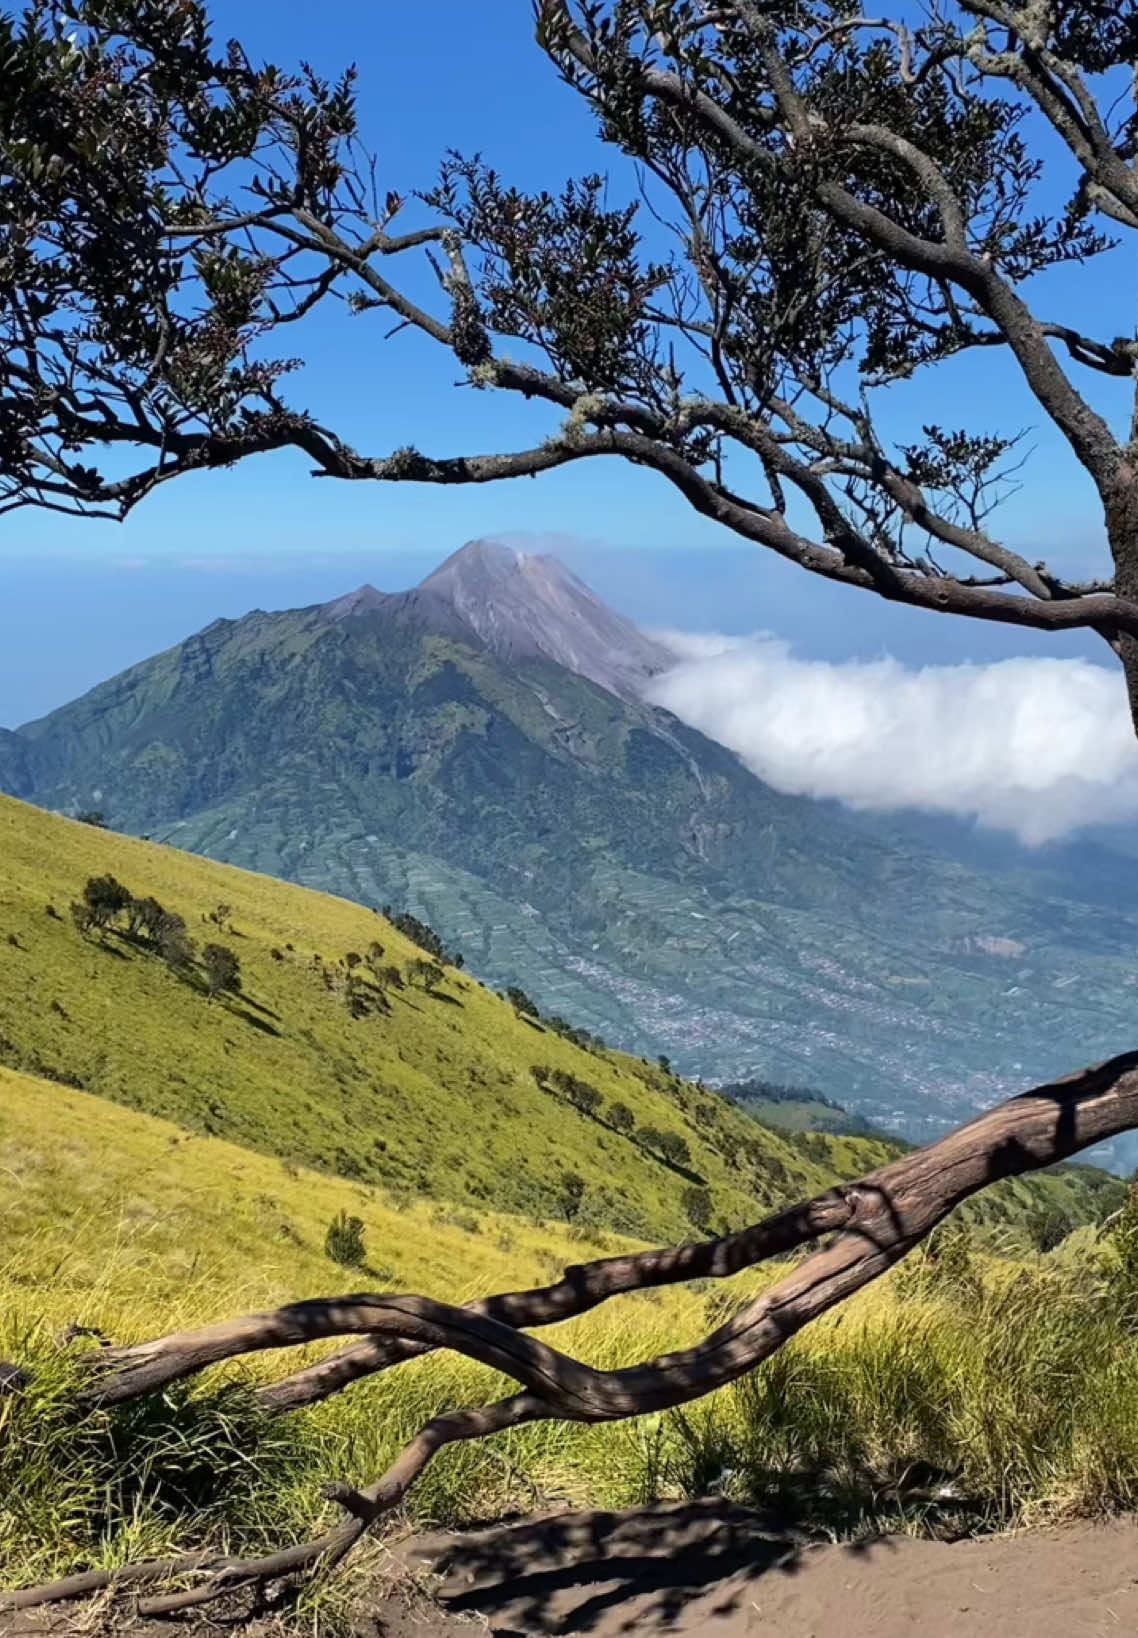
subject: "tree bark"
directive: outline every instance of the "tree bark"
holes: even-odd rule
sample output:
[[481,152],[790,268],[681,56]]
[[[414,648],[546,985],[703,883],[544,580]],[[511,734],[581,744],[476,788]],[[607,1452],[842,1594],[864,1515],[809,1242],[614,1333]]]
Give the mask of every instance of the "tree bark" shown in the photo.
[[[1138,451],[1132,448],[1120,465],[1116,481],[1104,504],[1104,512],[1108,541],[1115,566],[1115,588],[1120,599],[1131,600],[1138,591]],[[1132,720],[1138,734],[1138,636],[1124,628],[1117,633],[1117,646],[1124,672]]]

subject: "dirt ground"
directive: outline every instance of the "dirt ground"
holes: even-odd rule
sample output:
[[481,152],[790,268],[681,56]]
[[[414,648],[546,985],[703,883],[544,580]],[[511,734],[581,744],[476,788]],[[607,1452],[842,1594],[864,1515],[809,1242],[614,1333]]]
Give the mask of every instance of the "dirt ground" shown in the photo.
[[[974,1634],[1005,1638],[1098,1638],[1138,1632],[1138,1521],[1088,1524],[952,1543],[892,1537],[857,1546],[799,1546],[753,1514],[717,1502],[647,1509],[623,1515],[579,1514],[457,1538],[436,1536],[408,1544],[404,1556],[442,1576],[439,1597],[443,1608],[502,1638],[586,1634],[593,1638],[701,1634],[714,1638],[959,1638]],[[457,1638],[460,1628],[439,1624],[438,1635]]]
[[[394,1592],[382,1591],[358,1614],[357,1638],[627,1638],[687,1638],[985,1638],[1105,1638],[1138,1633],[1138,1520],[1073,1526],[950,1543],[893,1536],[856,1546],[803,1546],[755,1513],[714,1501],[649,1508],[622,1514],[579,1513],[523,1522],[462,1536],[440,1534],[409,1539],[395,1549]],[[121,1606],[113,1623],[95,1611],[58,1608],[0,1622],[0,1638],[87,1638],[112,1629],[118,1638],[219,1638],[219,1631],[245,1638],[284,1638],[285,1629],[274,1620],[245,1625],[238,1619],[132,1623]]]

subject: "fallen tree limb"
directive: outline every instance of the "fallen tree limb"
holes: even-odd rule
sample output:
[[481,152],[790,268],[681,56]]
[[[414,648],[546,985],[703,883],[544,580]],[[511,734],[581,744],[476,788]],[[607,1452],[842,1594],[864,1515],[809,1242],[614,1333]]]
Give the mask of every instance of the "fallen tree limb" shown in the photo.
[[[836,1188],[735,1233],[712,1241],[599,1260],[567,1269],[558,1283],[545,1287],[493,1296],[466,1304],[461,1312],[515,1328],[539,1326],[578,1316],[619,1294],[706,1277],[724,1278],[846,1225],[854,1212],[849,1188]],[[377,1299],[347,1297],[337,1300],[295,1304],[272,1315],[256,1316],[130,1348],[109,1349],[91,1358],[95,1379],[87,1395],[92,1402],[106,1405],[128,1400],[238,1354],[292,1345],[373,1328],[369,1324],[352,1325],[343,1306]],[[265,1410],[278,1411],[312,1403],[367,1375],[429,1351],[435,1344],[406,1336],[387,1338],[373,1334],[369,1339],[260,1390],[257,1397]]]
[[[89,1398],[105,1405],[130,1400],[231,1357],[338,1336],[365,1336],[367,1341],[286,1380],[294,1402],[307,1402],[360,1376],[436,1348],[451,1349],[515,1379],[524,1391],[496,1403],[452,1412],[429,1421],[383,1476],[367,1489],[341,1494],[349,1519],[320,1537],[259,1559],[227,1562],[212,1569],[205,1584],[142,1601],[141,1612],[161,1615],[208,1602],[226,1593],[337,1562],[368,1529],[400,1502],[435,1453],[444,1446],[546,1418],[598,1423],[673,1408],[733,1381],[773,1354],[791,1335],[891,1267],[965,1199],[997,1180],[1050,1165],[1138,1124],[1138,1053],[1131,1053],[1011,1099],[926,1148],[734,1235],[697,1245],[602,1260],[571,1269],[554,1285],[458,1307],[418,1296],[369,1294],[295,1304],[277,1311],[92,1355]],[[834,1237],[693,1347],[613,1371],[595,1370],[519,1329],[581,1314],[616,1293],[705,1276],[722,1277],[830,1232]],[[98,1590],[89,1574],[5,1597],[23,1607]],[[101,1586],[169,1581],[179,1572],[172,1561],[104,1573]],[[308,1400],[297,1398],[297,1383],[306,1379]]]

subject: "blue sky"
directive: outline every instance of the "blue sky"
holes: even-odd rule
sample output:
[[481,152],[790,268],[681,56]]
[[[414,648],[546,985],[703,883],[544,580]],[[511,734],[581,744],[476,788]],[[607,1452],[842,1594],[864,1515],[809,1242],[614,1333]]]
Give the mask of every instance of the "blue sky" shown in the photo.
[[[467,539],[484,535],[557,533],[581,541],[573,560],[602,593],[644,622],[735,631],[773,629],[803,652],[827,659],[892,652],[903,660],[987,658],[1030,652],[1099,654],[1085,638],[1050,642],[886,608],[867,597],[825,587],[753,551],[723,551],[724,535],[692,514],[662,479],[610,461],[574,466],[536,480],[469,489],[336,484],[308,479],[304,458],[285,452],[227,472],[185,479],[154,495],[122,526],[25,513],[0,520],[0,725],[24,721],[219,615],[311,602],[367,579],[388,589],[406,584]],[[238,34],[253,55],[288,65],[305,56],[330,74],[354,58],[361,69],[362,132],[380,156],[380,184],[405,190],[430,184],[443,149],[476,150],[522,187],[558,186],[571,173],[611,168],[618,192],[629,186],[620,154],[598,147],[588,113],[560,83],[532,42],[529,4],[498,0],[481,7],[439,0],[428,9],[340,0],[316,12],[308,5],[229,0],[214,8],[218,35]],[[384,343],[382,314],[353,320],[338,312],[318,317],[298,339],[308,363],[294,382],[296,397],[369,454],[410,443],[439,454],[527,445],[548,430],[542,411],[501,396],[456,390],[454,362],[410,333]],[[1025,488],[1001,513],[1003,538],[1076,573],[1103,569],[1101,519],[1092,493],[1005,360],[989,354],[892,395],[887,421],[902,436],[925,420],[1008,429],[1035,424]],[[1087,324],[1106,336],[1132,328],[1132,283],[1118,278],[1119,259],[1055,276],[1043,308],[1058,312],[1073,289]],[[1097,399],[1121,425],[1122,395],[1091,381]]]

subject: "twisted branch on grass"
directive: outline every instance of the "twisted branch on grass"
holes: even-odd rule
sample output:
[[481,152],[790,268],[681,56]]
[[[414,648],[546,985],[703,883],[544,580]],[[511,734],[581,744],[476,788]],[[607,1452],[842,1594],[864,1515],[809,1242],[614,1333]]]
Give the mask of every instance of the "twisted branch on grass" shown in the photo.
[[[332,1491],[350,1517],[323,1535],[254,1560],[219,1560],[200,1555],[88,1574],[8,1595],[1,1601],[17,1608],[80,1597],[108,1587],[163,1583],[204,1568],[206,1582],[141,1601],[142,1614],[166,1614],[340,1561],[362,1536],[397,1505],[440,1448],[543,1419],[601,1423],[676,1407],[732,1382],[768,1357],[801,1328],[889,1269],[967,1197],[1002,1178],[1039,1169],[1138,1124],[1138,1055],[1137,1051],[1016,1097],[926,1148],[734,1235],[700,1244],[602,1260],[568,1270],[558,1284],[457,1307],[424,1297],[369,1294],[295,1304],[277,1311],[93,1355],[88,1399],[104,1405],[125,1402],[234,1356],[342,1335],[366,1336],[367,1341],[278,1385],[277,1410],[321,1398],[356,1379],[436,1348],[450,1349],[515,1379],[522,1391],[498,1402],[450,1412],[427,1423],[383,1476],[367,1489]],[[519,1330],[583,1313],[614,1294],[706,1276],[723,1277],[829,1232],[832,1239],[695,1346],[618,1370],[598,1370]]]

